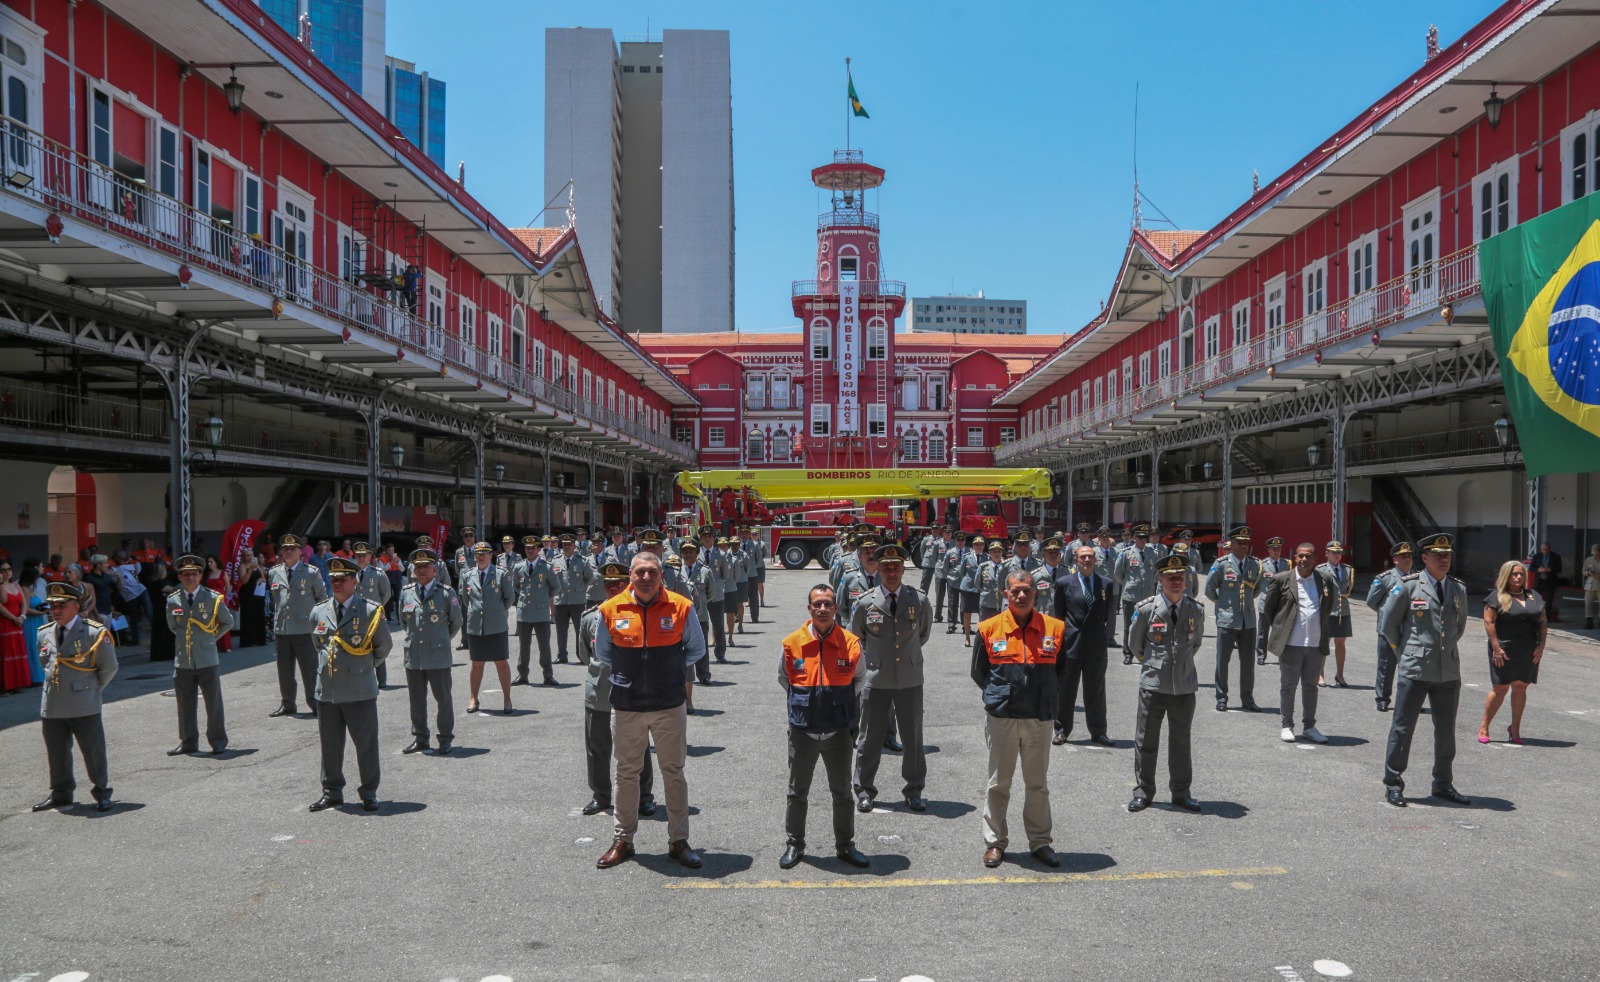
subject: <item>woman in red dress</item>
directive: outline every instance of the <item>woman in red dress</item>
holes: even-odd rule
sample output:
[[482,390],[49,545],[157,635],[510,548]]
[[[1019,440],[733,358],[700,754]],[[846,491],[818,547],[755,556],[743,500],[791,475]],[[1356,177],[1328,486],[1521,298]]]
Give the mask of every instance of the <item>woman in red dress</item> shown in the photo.
[[16,690],[28,688],[32,683],[28,666],[27,651],[23,633],[23,626],[26,614],[23,590],[13,582],[13,569],[9,560],[0,560],[0,692],[9,693]]
[[[227,598],[227,587],[225,574],[216,556],[208,555],[206,561],[206,568],[203,574],[203,585],[225,599]],[[217,640],[218,651],[231,651],[231,632],[221,634]]]

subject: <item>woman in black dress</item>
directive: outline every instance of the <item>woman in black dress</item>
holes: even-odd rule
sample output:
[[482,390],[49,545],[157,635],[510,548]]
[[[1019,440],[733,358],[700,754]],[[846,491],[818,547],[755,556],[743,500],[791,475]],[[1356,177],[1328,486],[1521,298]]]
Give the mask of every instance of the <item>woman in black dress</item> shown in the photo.
[[252,553],[246,551],[241,558],[238,576],[240,582],[239,593],[240,615],[239,645],[242,649],[266,645],[266,593],[264,572]]
[[1492,688],[1486,699],[1484,716],[1478,735],[1479,743],[1490,743],[1489,728],[1509,691],[1512,705],[1512,721],[1508,731],[1510,743],[1521,744],[1520,725],[1526,703],[1527,687],[1537,681],[1538,667],[1544,652],[1547,629],[1544,598],[1530,588],[1527,566],[1515,560],[1504,563],[1497,576],[1495,588],[1486,599],[1483,613],[1488,640]]

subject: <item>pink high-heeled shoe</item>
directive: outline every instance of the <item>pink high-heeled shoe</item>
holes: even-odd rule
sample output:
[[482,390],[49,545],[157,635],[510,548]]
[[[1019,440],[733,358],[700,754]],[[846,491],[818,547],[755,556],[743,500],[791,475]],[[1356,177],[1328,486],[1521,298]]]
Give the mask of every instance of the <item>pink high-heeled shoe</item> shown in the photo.
[[1523,745],[1523,742],[1518,731],[1512,727],[1508,727],[1508,731],[1509,743],[1516,745]]
[[1485,734],[1481,734],[1477,737],[1479,744],[1487,744],[1491,742],[1491,738]]

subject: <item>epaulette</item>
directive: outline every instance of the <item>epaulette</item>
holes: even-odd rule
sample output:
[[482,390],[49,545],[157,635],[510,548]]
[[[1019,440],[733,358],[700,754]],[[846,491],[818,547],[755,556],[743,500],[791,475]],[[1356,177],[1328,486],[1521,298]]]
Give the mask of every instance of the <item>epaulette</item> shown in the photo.
[[89,627],[96,630],[105,630],[107,626],[103,623],[86,617],[82,621]]
[[1411,582],[1418,581],[1422,575],[1420,571],[1414,571],[1401,578],[1401,582]]

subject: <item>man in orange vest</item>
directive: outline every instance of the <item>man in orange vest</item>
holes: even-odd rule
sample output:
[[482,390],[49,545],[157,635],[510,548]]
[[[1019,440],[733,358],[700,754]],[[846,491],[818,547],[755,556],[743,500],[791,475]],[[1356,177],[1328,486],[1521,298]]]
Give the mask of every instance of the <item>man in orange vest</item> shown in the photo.
[[1014,773],[1020,756],[1026,794],[1023,816],[1030,851],[1044,866],[1057,867],[1061,864],[1051,846],[1052,821],[1047,780],[1053,726],[1057,705],[1058,658],[1063,650],[1064,622],[1035,609],[1036,587],[1030,570],[1014,569],[1007,574],[1005,586],[1007,609],[979,624],[973,647],[971,677],[984,693],[986,743],[989,750],[987,795],[983,816],[986,847],[982,863],[991,869],[1001,865],[1008,842],[1007,812]]
[[629,588],[601,604],[594,657],[611,678],[613,756],[616,763],[614,804],[615,839],[596,865],[602,870],[616,866],[635,855],[633,840],[638,827],[639,785],[644,757],[653,739],[668,810],[669,856],[685,867],[697,869],[703,864],[699,855],[688,843],[688,798],[684,768],[686,756],[686,688],[694,662],[706,656],[705,642],[692,600],[664,589],[662,561],[652,553],[640,553],[632,557]]
[[855,846],[851,771],[854,729],[860,710],[854,687],[855,670],[861,656],[860,638],[838,625],[835,590],[821,583],[808,592],[809,621],[783,640],[780,682],[788,694],[788,731],[789,783],[785,824],[788,845],[779,862],[782,869],[797,866],[804,853],[809,790],[819,756],[823,762],[831,795],[836,856],[850,865],[864,869],[870,862]]

